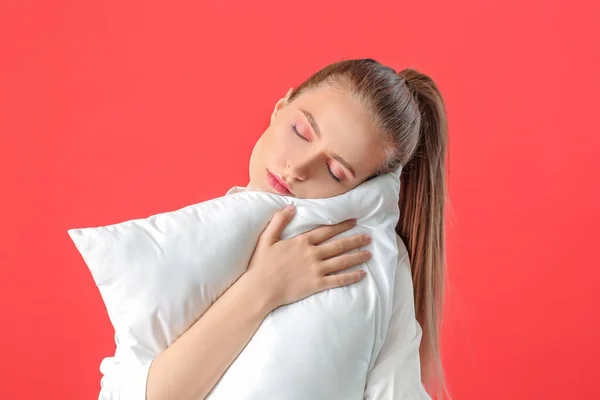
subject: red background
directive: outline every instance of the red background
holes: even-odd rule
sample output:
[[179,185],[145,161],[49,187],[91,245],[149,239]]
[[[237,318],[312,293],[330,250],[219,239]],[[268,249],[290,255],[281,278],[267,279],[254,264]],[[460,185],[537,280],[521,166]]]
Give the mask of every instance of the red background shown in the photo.
[[0,378],[0,399],[94,399],[99,391],[99,362],[114,351],[113,332],[94,281],[65,231],[70,228],[106,224],[168,211],[224,194],[230,186],[247,184],[247,163],[253,144],[266,127],[275,101],[313,72],[338,58],[373,57],[398,69],[412,66],[434,77],[446,98],[450,131],[448,239],[449,278],[443,351],[450,387],[456,399],[588,399],[597,398],[599,299],[598,227],[600,223],[599,129],[600,9],[598,1],[386,1],[357,4],[345,1],[259,2],[227,1],[116,1],[88,2],[62,1],[3,1],[0,6],[0,88],[1,260],[0,300],[2,316]]

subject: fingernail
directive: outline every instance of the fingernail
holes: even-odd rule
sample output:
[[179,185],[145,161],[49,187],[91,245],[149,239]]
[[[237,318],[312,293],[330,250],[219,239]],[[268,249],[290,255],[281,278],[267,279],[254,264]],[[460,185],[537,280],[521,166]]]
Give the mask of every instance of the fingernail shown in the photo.
[[360,277],[363,278],[366,276],[366,272],[365,270],[361,270],[360,273]]
[[370,235],[368,234],[366,234],[363,236],[366,242],[371,242],[372,239]]
[[295,211],[295,207],[292,205],[288,205],[284,210],[288,212],[293,213]]

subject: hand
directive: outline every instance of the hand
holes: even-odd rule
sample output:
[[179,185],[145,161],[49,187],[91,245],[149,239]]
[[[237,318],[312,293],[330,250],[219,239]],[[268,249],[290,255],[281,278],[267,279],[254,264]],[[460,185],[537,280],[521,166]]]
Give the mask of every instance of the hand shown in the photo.
[[328,276],[328,274],[362,263],[371,258],[370,252],[365,251],[342,254],[348,251],[369,244],[371,240],[367,235],[359,235],[333,240],[327,243],[323,242],[357,225],[354,219],[334,225],[324,225],[287,240],[281,240],[280,236],[286,225],[293,219],[295,209],[291,205],[291,210],[285,209],[276,213],[260,236],[245,274],[252,275],[251,281],[259,287],[262,293],[268,297],[268,303],[273,309],[302,299],[318,292],[360,281],[365,276],[356,271]]

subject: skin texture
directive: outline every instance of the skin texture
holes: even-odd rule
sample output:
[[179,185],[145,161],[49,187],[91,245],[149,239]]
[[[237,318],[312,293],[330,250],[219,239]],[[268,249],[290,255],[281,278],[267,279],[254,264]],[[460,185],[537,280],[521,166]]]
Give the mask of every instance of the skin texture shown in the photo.
[[[250,160],[249,171],[250,178],[249,189],[278,193],[268,182],[266,168],[287,183],[296,198],[326,198],[342,194],[354,188],[371,176],[385,160],[385,152],[383,142],[366,110],[360,102],[343,89],[331,86],[322,86],[303,93],[289,103],[288,98],[293,89],[277,102],[272,113],[269,125],[254,147]],[[318,137],[301,109],[310,111],[320,128],[322,137]],[[332,157],[335,152],[354,168],[355,176],[337,160]],[[337,182],[330,174],[328,168],[341,181]],[[301,138],[292,130],[294,124]]]

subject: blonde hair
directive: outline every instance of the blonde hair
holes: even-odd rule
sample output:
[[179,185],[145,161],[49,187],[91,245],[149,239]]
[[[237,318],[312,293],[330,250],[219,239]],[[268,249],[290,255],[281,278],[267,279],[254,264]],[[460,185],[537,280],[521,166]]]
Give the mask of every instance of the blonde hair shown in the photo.
[[416,318],[423,331],[420,350],[423,383],[430,393],[435,393],[437,399],[451,398],[445,379],[440,350],[440,330],[442,319],[446,262],[445,243],[445,205],[447,197],[446,166],[448,131],[444,102],[437,86],[430,77],[411,68],[398,72],[370,58],[335,62],[318,71],[301,84],[289,97],[290,102],[301,93],[315,87],[323,85],[341,85],[353,95],[358,97],[371,113],[376,127],[381,133],[388,148],[387,159],[374,176],[392,171],[402,164],[400,201],[400,217],[396,227],[397,232],[407,246],[412,274]]

